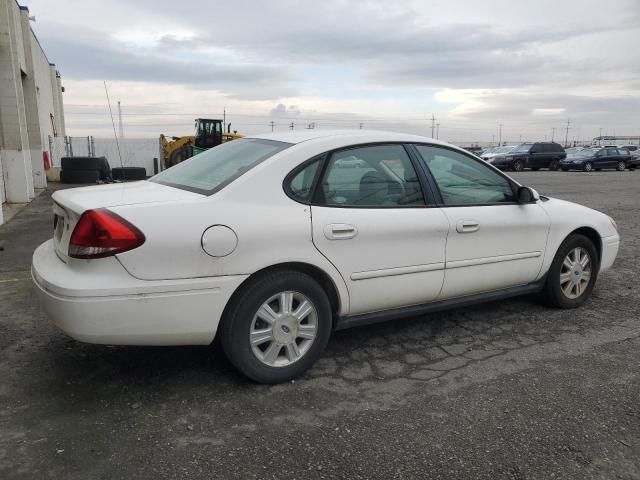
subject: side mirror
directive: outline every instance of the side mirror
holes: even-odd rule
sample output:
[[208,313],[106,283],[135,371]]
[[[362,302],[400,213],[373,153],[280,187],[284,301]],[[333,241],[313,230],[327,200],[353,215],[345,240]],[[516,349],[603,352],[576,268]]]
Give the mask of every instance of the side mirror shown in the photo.
[[517,191],[517,199],[518,203],[522,204],[533,203],[537,202],[540,198],[540,197],[537,191],[529,187],[524,186],[520,186]]

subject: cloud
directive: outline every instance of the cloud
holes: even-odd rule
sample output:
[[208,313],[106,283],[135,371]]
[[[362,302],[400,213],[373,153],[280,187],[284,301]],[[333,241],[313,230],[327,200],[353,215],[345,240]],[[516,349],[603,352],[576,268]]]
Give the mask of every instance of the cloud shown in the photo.
[[[542,0],[524,3],[507,0],[468,1],[432,0],[370,0],[356,3],[346,0],[326,0],[314,3],[235,1],[233,8],[223,9],[213,1],[195,0],[177,14],[173,0],[152,0],[72,1],[29,0],[38,22],[34,27],[50,58],[58,64],[64,79],[72,79],[76,90],[91,81],[104,79],[129,85],[136,82],[150,91],[143,100],[161,105],[163,98],[151,98],[175,90],[184,98],[189,90],[190,111],[207,106],[205,98],[221,107],[231,100],[255,120],[246,120],[246,129],[263,128],[269,118],[321,118],[329,125],[359,125],[360,119],[389,118],[376,126],[411,128],[410,123],[393,123],[389,117],[424,118],[436,111],[443,132],[464,131],[487,136],[500,121],[534,132],[546,130],[568,116],[585,130],[606,122],[617,130],[634,128],[640,95],[640,63],[635,62],[637,40],[640,35],[640,9],[637,0],[609,0],[605,16],[599,0]],[[171,108],[180,109],[180,98],[175,94]],[[415,130],[429,131],[424,124],[416,124]]]

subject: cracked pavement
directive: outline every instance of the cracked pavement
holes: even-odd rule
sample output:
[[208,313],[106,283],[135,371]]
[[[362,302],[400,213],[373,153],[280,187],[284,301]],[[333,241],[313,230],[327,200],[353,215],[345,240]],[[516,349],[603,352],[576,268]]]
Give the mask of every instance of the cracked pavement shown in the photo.
[[567,478],[640,479],[640,320],[638,316],[639,236],[637,200],[640,196],[640,172],[521,172],[514,177],[544,194],[582,203],[614,216],[621,229],[622,247],[613,269],[599,277],[592,299],[577,311],[547,309],[529,296],[335,333],[323,358],[305,376],[293,382],[274,386],[254,385],[235,372],[218,352],[202,347],[111,347],[82,344],[69,339],[49,325],[34,296],[28,275],[32,249],[51,235],[51,190],[41,195],[0,230],[4,248],[0,256],[0,478],[301,478],[481,478],[494,479]]

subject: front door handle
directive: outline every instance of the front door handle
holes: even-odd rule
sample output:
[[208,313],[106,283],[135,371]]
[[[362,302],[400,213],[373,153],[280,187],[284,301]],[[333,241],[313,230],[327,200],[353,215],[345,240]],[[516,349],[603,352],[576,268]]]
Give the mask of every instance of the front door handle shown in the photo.
[[347,224],[330,224],[324,227],[324,231],[325,237],[330,240],[341,240],[354,238],[358,232],[357,228],[353,225]]
[[472,233],[477,231],[480,229],[480,225],[478,221],[474,220],[461,220],[457,222],[456,228],[457,232],[462,233]]

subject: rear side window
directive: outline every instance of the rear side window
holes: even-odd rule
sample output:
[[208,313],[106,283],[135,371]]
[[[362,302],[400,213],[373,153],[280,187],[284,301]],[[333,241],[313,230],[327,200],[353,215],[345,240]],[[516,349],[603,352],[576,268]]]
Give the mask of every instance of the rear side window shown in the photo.
[[189,191],[206,195],[210,195],[220,190],[247,171],[268,158],[290,146],[289,143],[258,139],[240,139],[231,141],[210,149],[170,168],[151,178],[150,181]]
[[324,205],[331,206],[371,208],[399,208],[425,205],[423,193],[416,172],[410,159],[403,146],[394,144],[362,147],[345,150],[333,154],[327,165],[321,185],[321,191]]
[[321,161],[319,158],[295,173],[285,188],[288,192],[287,193],[296,200],[305,203],[309,203],[313,194],[313,189],[314,181]]

